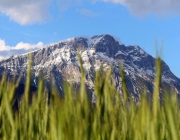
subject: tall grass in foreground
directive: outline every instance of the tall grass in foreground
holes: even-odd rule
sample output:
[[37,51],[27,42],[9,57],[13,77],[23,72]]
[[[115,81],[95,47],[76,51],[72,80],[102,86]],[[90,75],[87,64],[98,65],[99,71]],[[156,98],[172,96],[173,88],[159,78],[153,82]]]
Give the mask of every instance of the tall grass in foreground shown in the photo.
[[[175,94],[171,93],[164,93],[166,95],[162,104],[160,106],[159,97],[161,70],[161,60],[157,59],[156,65],[157,65],[155,84],[155,88],[152,102],[146,99],[146,92],[142,93],[140,104],[136,105],[134,103],[130,98],[128,100],[125,78],[123,68],[120,69],[121,72],[123,92],[123,98],[118,94],[110,80],[111,70],[104,76],[99,72],[96,73],[95,87],[96,104],[91,103],[86,93],[85,86],[85,73],[81,64],[81,69],[82,77],[80,90],[78,94],[74,92],[72,84],[64,84],[64,96],[61,98],[54,88],[52,88],[50,99],[50,103],[48,104],[47,94],[44,87],[43,80],[39,80],[37,95],[33,96],[32,103],[29,102],[29,89],[31,74],[30,68],[29,68],[25,94],[19,104],[19,110],[15,112],[12,109],[13,99],[13,95],[18,84],[11,82],[7,82],[4,76],[0,82],[0,140],[87,140],[144,140],[180,140],[180,104],[179,104]],[[80,62],[82,64],[81,59]]]

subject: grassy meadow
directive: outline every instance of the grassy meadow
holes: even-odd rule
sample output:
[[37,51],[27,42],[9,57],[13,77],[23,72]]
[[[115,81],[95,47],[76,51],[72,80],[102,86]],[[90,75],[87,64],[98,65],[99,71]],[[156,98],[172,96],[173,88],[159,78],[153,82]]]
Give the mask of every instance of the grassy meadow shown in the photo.
[[135,104],[129,96],[128,98],[124,73],[122,66],[120,69],[122,79],[123,95],[122,97],[116,91],[110,80],[111,71],[107,72],[106,76],[104,76],[99,72],[96,73],[95,86],[96,103],[92,103],[88,98],[85,87],[85,73],[82,67],[82,63],[80,59],[82,77],[80,90],[78,94],[75,93],[71,84],[64,83],[64,96],[60,97],[56,89],[52,87],[49,102],[46,90],[45,91],[43,79],[39,81],[37,94],[33,96],[32,103],[29,102],[29,92],[31,77],[31,70],[29,65],[25,93],[20,102],[19,103],[19,111],[13,111],[12,106],[14,101],[13,98],[15,90],[18,85],[18,82],[7,82],[5,75],[0,82],[0,140],[180,140],[180,105],[174,93],[164,93],[165,97],[161,105],[159,99],[159,94],[161,78],[161,59],[156,59],[156,75],[154,87],[153,100],[149,101],[146,97],[146,91],[142,92],[140,104]]

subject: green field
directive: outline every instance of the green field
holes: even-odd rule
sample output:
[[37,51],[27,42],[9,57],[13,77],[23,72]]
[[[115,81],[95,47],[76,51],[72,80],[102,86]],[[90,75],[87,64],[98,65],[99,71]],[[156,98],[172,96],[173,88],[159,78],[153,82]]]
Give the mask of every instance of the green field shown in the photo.
[[18,84],[18,82],[7,82],[5,77],[1,79],[0,84],[0,140],[76,140],[150,140],[180,140],[180,104],[179,104],[175,93],[164,93],[164,98],[161,104],[159,100],[159,96],[161,73],[161,59],[156,59],[156,73],[154,93],[152,102],[146,98],[146,90],[142,91],[140,102],[136,105],[131,98],[127,96],[127,92],[123,68],[120,68],[122,80],[123,94],[121,97],[119,93],[118,94],[110,80],[111,72],[110,70],[105,76],[100,72],[96,72],[95,88],[96,104],[92,103],[88,98],[85,88],[85,74],[81,65],[82,78],[81,79],[81,85],[79,93],[75,93],[71,84],[65,83],[64,86],[64,96],[60,97],[55,87],[51,89],[50,101],[49,105],[47,94],[44,87],[43,80],[39,81],[37,96],[35,94],[31,103],[29,103],[28,95],[30,86],[31,72],[29,67],[28,76],[26,83],[26,88],[25,93],[19,104],[20,107],[18,111],[12,111],[13,95]]

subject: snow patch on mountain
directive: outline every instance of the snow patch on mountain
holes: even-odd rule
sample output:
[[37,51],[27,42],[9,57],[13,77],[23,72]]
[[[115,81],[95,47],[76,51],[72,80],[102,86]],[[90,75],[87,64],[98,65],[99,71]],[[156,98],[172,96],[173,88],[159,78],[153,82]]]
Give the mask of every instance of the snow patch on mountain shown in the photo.
[[96,36],[94,37],[88,38],[87,41],[88,47],[92,47],[101,41],[102,38],[103,40],[103,36]]
[[122,54],[123,55],[127,56],[128,54],[124,52],[120,51],[118,51],[115,55],[115,57]]

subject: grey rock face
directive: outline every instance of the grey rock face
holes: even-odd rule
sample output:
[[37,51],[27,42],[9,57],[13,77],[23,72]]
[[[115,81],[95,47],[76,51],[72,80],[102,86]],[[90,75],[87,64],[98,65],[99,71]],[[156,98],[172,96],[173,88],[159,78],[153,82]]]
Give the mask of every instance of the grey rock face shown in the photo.
[[[105,35],[95,36],[88,38],[79,37],[66,40],[39,50],[32,52],[33,63],[32,64],[32,85],[37,86],[38,77],[39,73],[44,75],[47,88],[50,88],[50,81],[52,81],[57,87],[60,92],[62,92],[63,82],[65,79],[69,82],[73,83],[75,88],[78,89],[80,82],[81,75],[79,66],[78,57],[78,51],[82,58],[83,62],[83,66],[85,70],[86,74],[86,86],[88,91],[92,93],[94,92],[94,87],[95,71],[102,69],[106,71],[111,68],[113,68],[112,79],[114,85],[119,93],[122,94],[121,82],[121,78],[119,70],[120,64],[123,62],[128,91],[129,94],[131,94],[135,101],[139,99],[140,94],[145,87],[150,96],[153,92],[153,86],[155,74],[155,59],[144,51],[138,46],[129,46],[127,47],[121,44],[111,36],[106,34]],[[23,55],[13,56],[7,59],[0,61],[0,74],[6,72],[8,76],[12,76],[19,77],[20,73],[22,74],[21,83],[25,83],[26,76],[27,72],[27,67],[28,53]],[[161,88],[165,87],[176,92],[178,95],[180,91],[180,80],[172,73],[167,65],[162,61],[163,72],[162,70],[162,81]]]

